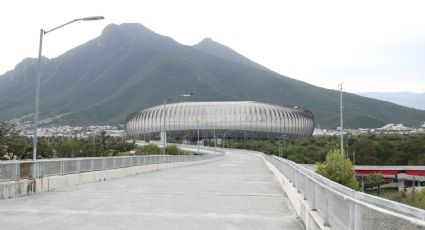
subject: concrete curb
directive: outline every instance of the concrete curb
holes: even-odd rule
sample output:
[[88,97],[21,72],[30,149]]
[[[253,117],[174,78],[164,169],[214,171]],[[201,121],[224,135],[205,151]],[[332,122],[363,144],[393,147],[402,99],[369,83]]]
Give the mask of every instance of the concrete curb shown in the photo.
[[35,185],[34,180],[23,179],[19,181],[12,181],[4,182],[0,183],[0,199],[7,199],[15,197],[25,196],[28,195],[33,194],[35,189]]

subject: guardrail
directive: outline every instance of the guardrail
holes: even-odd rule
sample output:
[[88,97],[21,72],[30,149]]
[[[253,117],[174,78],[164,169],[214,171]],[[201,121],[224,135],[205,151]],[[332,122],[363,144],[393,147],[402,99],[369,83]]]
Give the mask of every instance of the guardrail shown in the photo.
[[[127,167],[157,164],[193,161],[210,159],[216,157],[223,156],[223,154],[205,154],[201,155],[153,155],[133,156],[111,157],[99,157],[77,158],[70,158],[48,159],[38,160],[34,163],[33,161],[0,161],[0,182],[5,181],[18,181],[21,179],[38,178],[55,175],[62,175],[87,172],[121,168]],[[36,175],[32,175],[34,171],[34,166],[35,165],[35,169]]]
[[291,182],[293,186],[303,199],[307,201],[312,210],[316,210],[324,220],[324,225],[328,226],[332,229],[352,229],[356,230],[369,229],[395,230],[404,229],[425,229],[425,211],[420,209],[353,190],[332,181],[291,161],[274,156],[270,156],[264,155],[268,161],[272,164]]

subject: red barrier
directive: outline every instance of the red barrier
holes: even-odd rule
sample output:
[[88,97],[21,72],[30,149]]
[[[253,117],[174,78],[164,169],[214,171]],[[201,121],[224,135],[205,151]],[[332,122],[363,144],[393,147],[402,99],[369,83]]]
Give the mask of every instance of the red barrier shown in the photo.
[[406,170],[406,171],[405,173],[409,175],[416,175],[425,176],[425,170]]
[[[371,174],[375,174],[392,175],[396,175],[400,173],[400,170],[355,170],[356,172],[356,174],[366,175]],[[416,171],[418,171],[417,169]]]

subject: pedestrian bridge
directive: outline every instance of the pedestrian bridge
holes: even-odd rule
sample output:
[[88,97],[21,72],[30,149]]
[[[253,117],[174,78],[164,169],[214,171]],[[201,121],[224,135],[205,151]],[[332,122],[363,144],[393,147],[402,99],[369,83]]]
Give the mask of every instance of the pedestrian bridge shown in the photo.
[[[226,149],[225,154],[211,154],[204,158],[200,157],[182,160],[176,156],[172,159],[165,156],[157,156],[156,160],[129,160],[111,163],[97,163],[92,159],[90,164],[79,162],[78,173],[66,174],[66,163],[61,163],[61,175],[41,175],[48,187],[47,191],[11,199],[0,200],[0,229],[386,229],[425,229],[425,211],[377,198],[353,191],[332,182],[292,162],[276,157],[272,157],[256,152]],[[99,165],[112,165],[94,173],[83,169],[85,165],[90,165],[92,171]],[[66,184],[75,179],[75,174],[79,174],[79,183]],[[94,180],[81,179],[82,174],[87,175]],[[69,176],[66,182],[61,184],[60,179]],[[1,191],[6,191],[4,184],[13,182],[3,182]],[[39,171],[48,172],[41,165]],[[137,167],[145,167],[138,169],[140,173],[134,173]],[[129,176],[119,178],[117,174]],[[98,181],[99,177],[102,182],[92,183]],[[125,171],[116,171],[125,168]],[[211,149],[203,151],[215,151]]]

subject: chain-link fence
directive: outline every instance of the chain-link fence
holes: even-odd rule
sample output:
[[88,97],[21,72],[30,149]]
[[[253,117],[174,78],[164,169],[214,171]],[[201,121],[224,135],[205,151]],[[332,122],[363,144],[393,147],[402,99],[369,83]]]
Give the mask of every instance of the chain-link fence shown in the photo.
[[159,164],[192,161],[205,160],[225,155],[223,154],[200,154],[198,155],[155,155],[133,156],[111,157],[99,157],[77,158],[71,158],[49,159],[37,160],[34,165],[33,161],[0,161],[0,182],[7,181],[16,181],[22,179],[38,177],[37,178],[46,176],[70,174],[104,170],[138,166],[155,164]]
[[292,184],[297,191],[308,203],[312,210],[316,210],[324,220],[323,224],[333,229],[344,230],[344,229],[363,230],[369,229],[378,230],[425,229],[425,210],[420,209],[377,197],[353,190],[332,181],[291,161],[274,156],[266,156],[265,154],[266,159],[276,167]]

